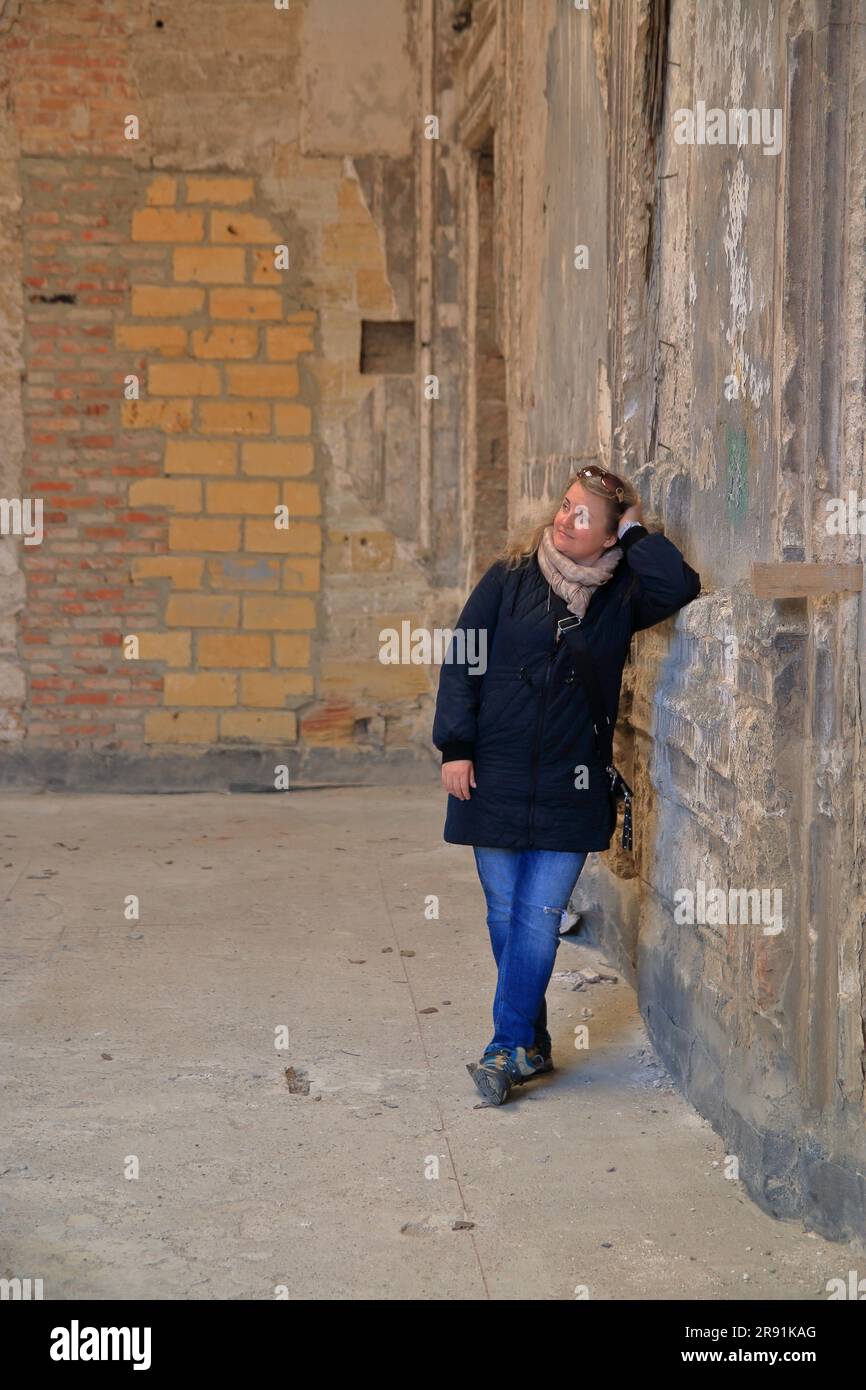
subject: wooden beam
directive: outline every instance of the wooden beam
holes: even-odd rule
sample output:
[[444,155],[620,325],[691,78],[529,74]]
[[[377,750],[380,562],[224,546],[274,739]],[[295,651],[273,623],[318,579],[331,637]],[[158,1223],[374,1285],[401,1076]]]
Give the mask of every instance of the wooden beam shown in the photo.
[[762,563],[752,562],[752,585],[754,594],[759,598],[777,599],[813,597],[836,593],[857,593],[863,590],[863,566],[861,562],[846,563],[789,562]]

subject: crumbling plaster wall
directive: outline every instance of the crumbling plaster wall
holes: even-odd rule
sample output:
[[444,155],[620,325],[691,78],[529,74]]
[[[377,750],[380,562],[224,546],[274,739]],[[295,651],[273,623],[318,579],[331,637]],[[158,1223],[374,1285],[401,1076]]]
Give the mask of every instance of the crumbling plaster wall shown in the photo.
[[[642,1005],[651,1030],[692,1098],[723,1132],[752,1193],[777,1215],[799,1215],[830,1236],[866,1232],[863,1061],[863,882],[858,857],[858,597],[759,601],[751,589],[753,561],[859,559],[860,539],[827,536],[825,501],[862,488],[864,430],[863,281],[863,6],[688,4],[670,7],[653,268],[658,301],[653,401],[644,496],[702,573],[707,593],[681,616],[670,648],[662,631],[637,644],[631,717],[637,781],[655,797],[646,854],[638,857],[640,920],[634,958]],[[701,881],[722,887],[781,889],[784,929],[777,935],[749,925],[677,927],[671,913],[674,891]],[[681,146],[672,141],[673,112],[698,102],[718,108],[755,107],[781,113],[779,154],[766,156],[760,146]]]
[[596,71],[590,13],[544,0],[537,6],[523,7],[523,118],[526,143],[537,157],[522,159],[522,255],[519,311],[521,398],[525,406],[524,426],[516,440],[514,459],[518,477],[517,508],[522,511],[555,502],[569,473],[568,459],[598,461],[600,455],[599,400],[599,370],[607,380],[607,277],[606,176],[604,111]]
[[[825,501],[862,488],[864,423],[863,6],[858,4],[738,4],[651,0],[579,9],[514,2],[497,7],[501,88],[496,104],[507,179],[502,212],[509,354],[512,518],[555,496],[573,456],[605,456],[638,482],[649,517],[675,539],[702,575],[704,593],[676,619],[636,638],[624,685],[617,759],[637,790],[637,845],[632,856],[615,847],[583,873],[577,899],[589,926],[635,981],[652,1035],[689,1096],[722,1132],[753,1196],[778,1216],[798,1216],[832,1237],[866,1232],[864,1168],[864,1009],[860,733],[863,604],[856,596],[769,602],[752,591],[753,561],[859,559],[862,540],[827,536]],[[754,925],[676,925],[673,894],[700,881],[723,888],[782,889],[784,930],[776,936]],[[783,142],[776,156],[757,146],[681,146],[673,140],[674,111],[706,106],[781,109]],[[585,207],[606,248],[594,275],[571,266]],[[504,41],[519,32],[519,54]]]

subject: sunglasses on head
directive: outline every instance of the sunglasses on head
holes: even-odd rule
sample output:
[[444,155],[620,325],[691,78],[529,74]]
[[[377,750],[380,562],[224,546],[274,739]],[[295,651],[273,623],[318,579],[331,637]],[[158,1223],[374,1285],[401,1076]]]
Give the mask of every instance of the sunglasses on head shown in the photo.
[[597,478],[601,481],[606,490],[621,502],[625,501],[625,492],[621,480],[614,475],[605,471],[596,465],[589,465],[577,471],[576,477],[583,476]]

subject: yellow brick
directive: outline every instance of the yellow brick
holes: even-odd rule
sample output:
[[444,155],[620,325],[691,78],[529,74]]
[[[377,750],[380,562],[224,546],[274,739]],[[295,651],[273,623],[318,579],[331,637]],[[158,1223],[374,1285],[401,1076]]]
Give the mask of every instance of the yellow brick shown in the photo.
[[195,288],[164,288],[160,286],[141,285],[132,287],[131,309],[134,315],[142,317],[176,318],[198,313],[204,305],[204,290]]
[[241,679],[241,705],[256,708],[278,709],[283,707],[287,697],[313,694],[313,681],[310,675],[300,672],[291,674],[256,673],[243,675]]
[[211,514],[252,514],[256,515],[267,514],[273,516],[274,510],[279,502],[279,489],[277,483],[255,482],[213,482],[207,484],[206,495],[206,511]]
[[384,272],[380,269],[359,269],[356,278],[356,294],[358,307],[361,312],[372,313],[378,312],[389,316],[394,310],[394,296]]
[[322,705],[315,706],[304,715],[301,725],[301,734],[305,744],[309,746],[336,747],[357,747],[355,735],[355,721],[358,716],[352,705],[345,702],[329,701]]
[[207,402],[199,406],[200,432],[209,433],[246,434],[257,434],[271,433],[270,407],[263,403]]
[[300,310],[286,316],[286,322],[289,324],[315,324],[317,317],[316,311],[312,310]]
[[297,516],[317,516],[321,514],[321,499],[318,485],[314,483],[302,482],[283,483],[282,502],[289,507],[290,522]]
[[166,441],[166,449],[164,465],[167,474],[186,473],[223,476],[235,474],[237,445],[230,440],[215,440],[193,441],[182,439]]
[[431,669],[422,665],[400,664],[384,664],[375,659],[367,662],[326,660],[322,664],[320,676],[322,693],[327,696],[364,698],[382,700],[396,700],[429,693],[431,688]]
[[160,633],[152,632],[139,634],[139,652],[141,660],[161,661],[172,667],[187,667],[190,663],[191,640],[189,632]]
[[122,402],[122,421],[124,428],[151,429],[160,429],[168,433],[187,432],[192,426],[192,400],[167,400],[149,401],[135,400]]
[[283,561],[283,589],[287,591],[296,590],[319,591],[321,584],[321,563],[319,557],[295,556]]
[[197,396],[202,395],[218,395],[221,389],[220,374],[217,367],[204,364],[154,363],[149,367],[148,380],[148,390],[151,395]]
[[179,743],[184,744],[215,743],[217,735],[217,716],[215,712],[186,711],[182,712],[152,711],[145,716],[145,743]]
[[184,354],[186,350],[187,336],[186,330],[176,325],[126,325],[117,325],[115,339],[117,348],[134,351],[151,352],[159,352],[167,356],[175,356]]
[[228,379],[228,393],[232,395],[247,396],[293,396],[298,393],[299,385],[298,371],[295,367],[278,365],[245,364],[243,365],[230,365],[226,368]]
[[151,207],[134,211],[132,219],[132,242],[158,241],[163,242],[200,242],[204,235],[204,220],[202,212],[197,210],[178,210],[166,208]]
[[301,634],[277,634],[274,639],[275,647],[275,664],[281,667],[296,668],[306,668],[310,665],[311,646],[309,637]]
[[238,598],[219,595],[195,594],[171,594],[166,603],[166,623],[171,626],[206,627],[237,627],[239,603]]
[[237,702],[237,677],[231,674],[201,673],[196,674],[178,673],[164,676],[164,701],[166,705],[217,706],[221,707],[234,706]]
[[240,711],[232,711],[221,716],[220,725],[220,740],[249,742],[259,744],[279,744],[297,740],[297,724],[294,712],[273,712],[257,714]]
[[275,408],[275,433],[282,436],[301,436],[310,434],[311,422],[311,413],[309,407],[298,405],[285,405],[277,404]]
[[299,522],[291,525],[286,529],[278,529],[268,520],[246,519],[245,524],[244,550],[252,553],[293,554],[315,555],[321,551],[321,528],[313,522]]
[[302,597],[278,597],[267,595],[250,595],[243,598],[243,627],[268,630],[309,629],[314,628],[316,620],[315,607],[311,599]]
[[300,353],[314,351],[314,345],[308,328],[301,326],[280,325],[266,329],[267,351],[268,358],[274,361],[293,361]]
[[[231,555],[209,560],[207,566],[211,586],[218,591],[231,590],[276,590],[280,588],[281,566],[284,562],[276,558],[271,559],[261,556]],[[315,587],[298,584],[290,587],[300,588]]]
[[270,250],[263,250],[253,249],[252,254],[253,265],[252,280],[253,285],[273,285],[282,284],[285,272],[278,269],[274,263],[274,252]]
[[341,222],[369,225],[369,213],[361,197],[359,185],[355,179],[345,179],[341,182],[338,192],[338,206],[340,210]]
[[329,573],[336,574],[350,574],[352,570],[352,537],[351,533],[332,530],[327,533],[327,544],[325,554],[325,560]]
[[173,205],[176,199],[177,183],[175,178],[165,175],[158,175],[152,179],[148,186],[147,193],[147,202],[149,206]]
[[187,590],[201,587],[205,560],[194,557],[150,556],[139,556],[133,558],[131,566],[131,576],[133,583],[150,581],[155,579],[168,578],[175,587]]
[[210,300],[211,313],[214,318],[243,319],[280,319],[282,315],[282,295],[271,289],[222,289],[211,291]]
[[216,243],[248,243],[273,246],[285,243],[282,235],[268,220],[249,212],[238,213],[216,210],[211,213],[210,222],[210,240]]
[[271,664],[271,640],[268,635],[250,634],[201,633],[197,641],[197,664],[204,668],[268,668]]
[[213,520],[202,518],[172,518],[169,522],[169,547],[171,551],[218,552],[233,552],[239,550],[240,522],[229,520]]
[[245,475],[263,477],[297,477],[312,472],[314,461],[313,445],[308,444],[282,443],[251,443],[242,445],[242,471]]
[[372,571],[384,572],[392,570],[395,550],[395,539],[393,533],[384,531],[368,531],[363,534],[352,534],[351,542],[352,572]]
[[192,351],[194,356],[204,358],[247,358],[255,356],[258,348],[258,332],[257,327],[245,324],[220,326],[209,329],[196,329],[192,334]]
[[323,242],[323,263],[328,266],[346,266],[356,270],[360,268],[377,269],[381,267],[383,255],[378,233],[371,223],[367,226],[333,224],[324,228]]
[[198,512],[201,508],[201,485],[195,480],[174,480],[162,478],[134,479],[129,486],[128,498],[130,507],[161,507],[176,511],[189,512]]
[[204,247],[188,248],[175,248],[173,255],[173,271],[175,280],[214,284],[242,284],[245,276],[245,251],[241,248]]
[[187,202],[192,204],[207,202],[235,205],[250,201],[253,195],[253,180],[241,178],[213,178],[188,176],[187,181]]

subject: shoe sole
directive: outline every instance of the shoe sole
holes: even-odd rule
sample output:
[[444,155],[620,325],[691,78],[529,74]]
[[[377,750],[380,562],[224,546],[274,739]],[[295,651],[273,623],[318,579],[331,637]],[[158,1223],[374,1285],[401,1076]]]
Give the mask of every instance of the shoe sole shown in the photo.
[[467,1063],[467,1069],[479,1093],[489,1104],[500,1105],[507,1101],[511,1089],[533,1079],[543,1072],[547,1073],[554,1070],[554,1065],[551,1058],[541,1067],[529,1075],[519,1077],[513,1080],[510,1087],[502,1094],[497,1090],[489,1073],[483,1067],[476,1063]]
[[508,1099],[508,1089],[503,1095],[496,1089],[488,1072],[476,1063],[468,1063],[467,1069],[481,1097],[491,1105],[501,1105]]

